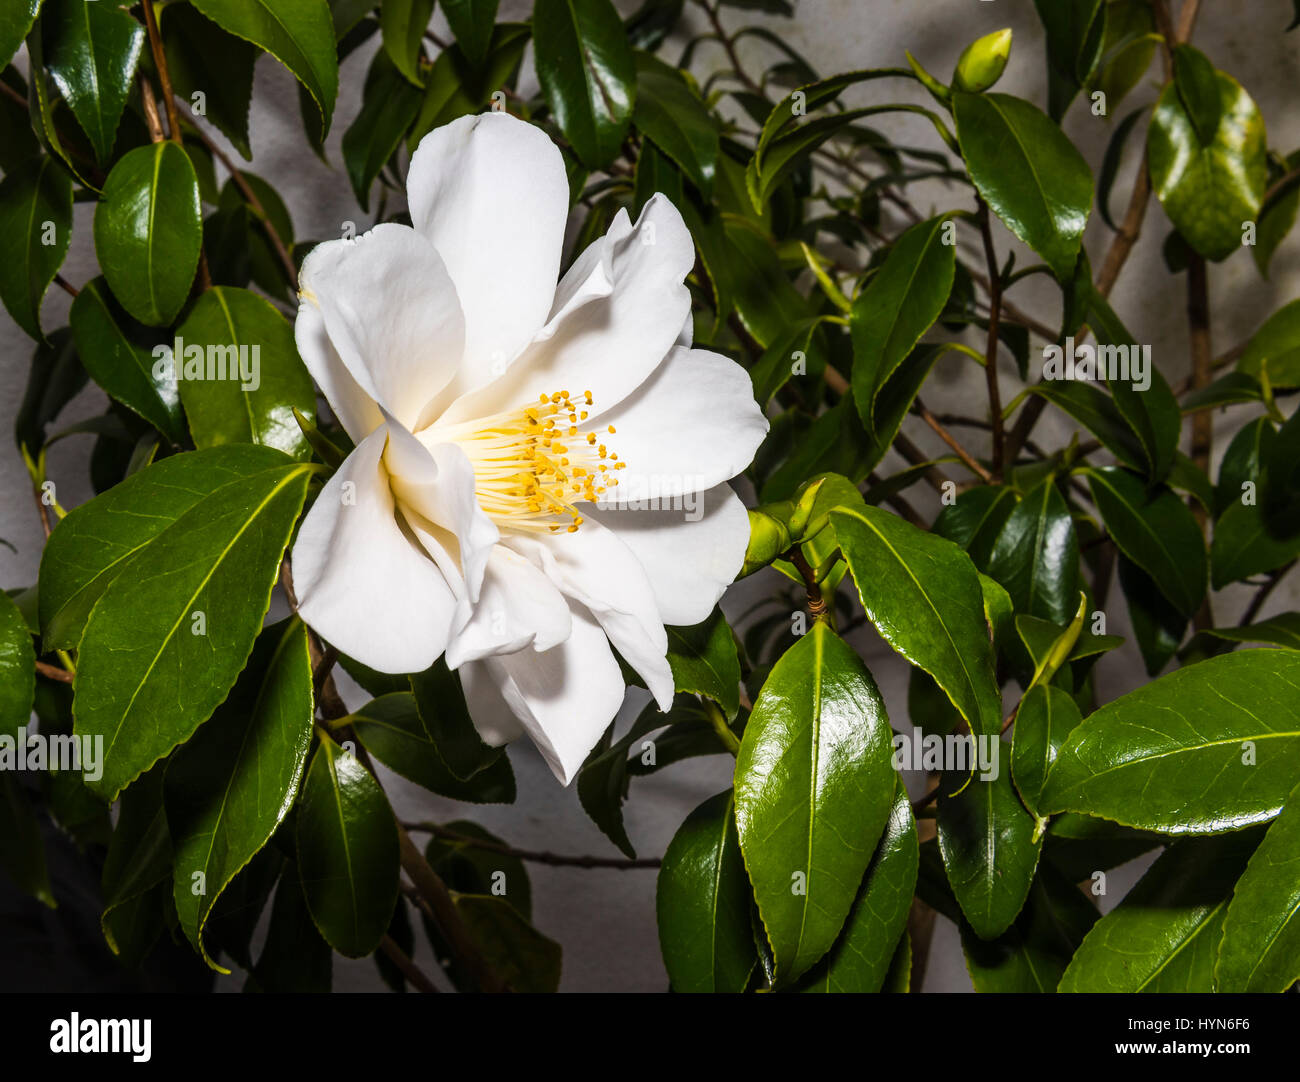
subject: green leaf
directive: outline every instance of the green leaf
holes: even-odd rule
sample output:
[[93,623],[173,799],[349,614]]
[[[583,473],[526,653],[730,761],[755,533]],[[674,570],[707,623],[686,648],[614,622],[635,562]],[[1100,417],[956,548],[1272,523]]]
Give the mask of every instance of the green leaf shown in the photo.
[[1157,833],[1133,830],[1105,820],[1077,813],[1066,813],[1052,818],[1047,829],[1043,858],[1072,883],[1088,880],[1089,889],[1096,889],[1100,884],[1092,878],[1097,871],[1108,871],[1166,843],[1168,839]]
[[1078,92],[1089,80],[1101,57],[1105,33],[1107,5],[1103,0],[1035,0],[1035,6],[1047,35],[1047,50],[1049,111],[1053,119],[1059,122]]
[[[304,499],[311,468],[285,462],[220,487],[169,525],[106,588],[92,612],[79,648],[74,715],[77,734],[104,738],[103,778],[88,784],[108,801],[177,744],[184,742],[223,700],[242,668],[267,610],[283,553]],[[147,484],[131,491],[135,497],[149,491]]]
[[1202,147],[1209,146],[1213,143],[1223,117],[1224,105],[1221,95],[1216,70],[1205,55],[1190,45],[1180,44],[1173,48],[1174,86],[1184,110]]
[[942,312],[952,290],[955,262],[955,244],[944,243],[945,232],[956,227],[944,215],[910,227],[894,244],[884,262],[854,302],[851,319],[854,353],[852,376],[854,396],[865,429],[874,432],[873,406],[882,387]]
[[185,425],[180,396],[174,383],[153,377],[154,358],[150,350],[160,336],[151,333],[125,312],[110,293],[106,280],[101,277],[87,283],[73,301],[69,317],[78,353],[88,373],[100,387],[158,429],[174,445],[185,442]]
[[1253,335],[1237,365],[1237,370],[1262,381],[1267,376],[1269,385],[1274,388],[1292,388],[1300,386],[1300,300],[1294,300],[1276,311]]
[[[1034,817],[1026,810],[1014,788],[1009,770],[996,766],[985,773],[960,771],[944,774],[944,790],[938,804],[938,841],[949,883],[967,921],[980,939],[999,938],[1014,922],[1028,896],[1041,848]],[[995,735],[980,738],[997,742],[995,752],[1003,750],[1001,740]]]
[[590,168],[605,166],[617,156],[632,116],[636,93],[636,64],[620,18],[610,0],[536,0],[533,15],[535,64],[543,92],[561,130],[583,163]]
[[1224,919],[1223,932],[1215,973],[1215,990],[1223,992],[1284,992],[1300,978],[1300,785],[1287,798],[1286,807],[1267,831],[1236,884]]
[[[247,290],[218,286],[204,292],[180,326],[177,337],[185,343],[181,356],[174,357],[180,392],[195,444],[200,449],[234,443],[251,443],[272,447],[298,458],[310,457],[310,448],[294,416],[295,409],[311,420],[315,414],[315,393],[311,379],[297,352],[292,325],[268,302]],[[191,349],[204,361],[191,363]],[[190,379],[192,370],[202,375],[201,379]]]
[[977,993],[1053,993],[1071,958],[1098,917],[1097,909],[1078,888],[1047,867],[1038,870],[1023,909],[1011,927],[995,940],[981,940],[965,920],[960,927],[962,946],[969,974]]
[[398,896],[399,850],[394,814],[377,782],[353,755],[342,749],[329,738],[322,738],[303,782],[296,827],[298,858],[304,896],[315,926],[334,949],[348,957],[360,957],[373,952],[386,932]]
[[[1255,245],[1252,249],[1252,255],[1261,274],[1267,279],[1269,273],[1269,266],[1276,251],[1293,229],[1300,206],[1300,184],[1293,183],[1266,201],[1260,211]],[[1285,160],[1288,174],[1300,166],[1300,152],[1292,152]]]
[[514,991],[522,993],[553,993],[558,991],[561,972],[562,950],[560,945],[536,929],[506,899],[489,895],[460,894],[454,898],[457,910],[469,933],[478,945],[488,966]]
[[81,0],[48,0],[41,22],[46,69],[89,140],[99,163],[109,161],[117,130],[136,72],[145,37],[145,28],[127,12],[113,5]]
[[689,716],[699,712],[687,707],[675,706],[668,717],[659,713],[656,704],[650,703],[645,708],[625,734],[617,742],[612,739],[614,727],[612,722],[584,763],[578,777],[577,789],[580,803],[594,824],[629,858],[635,858],[636,852],[628,836],[623,816],[623,805],[628,796],[630,780],[628,752],[632,745],[646,735],[671,723],[675,714]]
[[51,909],[57,907],[48,873],[42,832],[38,819],[13,772],[0,772],[0,867],[22,892],[35,898]]
[[1018,500],[1015,490],[1008,486],[978,485],[959,493],[955,501],[941,510],[932,527],[934,533],[955,543],[966,551],[977,568],[986,568],[997,537]]
[[916,829],[906,788],[899,777],[895,783],[895,797],[889,821],[848,916],[840,938],[823,959],[812,968],[799,983],[798,990],[805,992],[835,992],[874,993],[884,989],[897,945],[904,935],[917,877],[919,853]]
[[1175,671],[1100,708],[1075,728],[1059,753],[1042,793],[1041,810],[1046,814],[1070,810],[1100,816],[1130,826],[1173,834],[1205,834],[1239,829],[1271,819],[1279,812],[1300,767],[1300,656],[1287,650],[1260,649],[1222,655]]
[[72,181],[51,157],[32,158],[6,174],[0,185],[0,299],[14,320],[28,335],[39,341],[46,340],[40,325],[41,302],[65,257],[70,243],[72,223]]
[[330,946],[319,933],[307,907],[298,863],[289,862],[276,891],[264,947],[244,990],[277,993],[318,993],[331,991],[333,956]]
[[10,596],[0,591],[0,736],[7,736],[17,739],[18,730],[28,723],[32,710],[35,691],[35,655],[30,632],[21,612]]
[[164,803],[164,784],[165,764],[159,764],[124,791],[121,797],[117,822],[111,837],[103,869],[101,891],[104,901],[101,926],[110,949],[116,954],[123,954],[131,915],[130,904],[169,879],[172,865],[172,850]]
[[993,655],[983,614],[983,595],[974,565],[953,543],[929,534],[880,509],[865,506],[855,510],[832,510],[831,522],[858,589],[863,608],[884,639],[905,658],[932,675],[975,732],[997,734],[1001,724],[1001,698],[994,675]]
[[229,33],[251,42],[272,55],[293,74],[312,96],[322,114],[322,135],[329,129],[338,88],[338,68],[333,17],[326,0],[190,0],[198,10]]
[[46,649],[76,647],[91,609],[135,554],[186,513],[229,483],[238,484],[285,463],[284,457],[270,449],[234,446],[170,457],[134,475],[107,492],[70,512],[55,528],[42,556],[38,586],[39,610],[43,644]]
[[1169,488],[1161,486],[1151,494],[1139,478],[1119,467],[1089,468],[1086,472],[1094,499],[1113,541],[1123,553],[1149,575],[1167,599],[1181,612],[1189,617],[1195,613],[1205,596],[1207,569],[1206,550],[1202,533],[1190,508]]
[[467,781],[456,777],[446,765],[418,713],[414,696],[407,691],[381,695],[350,716],[351,727],[362,744],[373,757],[393,771],[431,791],[451,799],[476,803],[513,803],[516,795],[515,779],[508,757],[501,755]]
[[492,38],[499,0],[442,0],[442,11],[460,47],[471,64],[477,66],[481,65],[487,57]]
[[1024,100],[1001,94],[957,94],[953,98],[958,137],[971,177],[983,198],[1014,234],[1036,251],[1062,283],[1071,280],[1093,197],[1092,177],[1085,159],[1051,119]]
[[745,988],[756,963],[750,920],[751,899],[733,814],[733,797],[730,789],[705,801],[687,817],[669,844],[657,878],[656,901],[660,947],[674,993],[707,992],[741,993]]
[[673,674],[676,691],[702,695],[711,699],[722,707],[728,721],[734,720],[739,709],[740,666],[734,637],[720,610],[716,610],[705,621],[690,627],[668,627],[668,658]]
[[165,807],[174,849],[174,899],[180,924],[187,937],[212,968],[227,973],[212,957],[203,938],[205,923],[225,888],[271,837],[293,805],[311,741],[313,712],[312,671],[305,624],[295,620],[269,628],[258,640],[248,665],[223,705],[171,761],[165,776]]
[[1014,783],[1026,807],[1034,814],[1038,814],[1039,799],[1047,776],[1061,746],[1069,734],[1082,721],[1080,711],[1072,696],[1061,688],[1048,685],[1039,685],[1029,689],[1020,703],[1016,716],[1011,766]]
[[1149,464],[1142,447],[1117,407],[1113,398],[1092,384],[1078,381],[1055,381],[1037,384],[1029,390],[1055,405],[1081,424],[1124,464],[1139,470],[1145,470]]
[[1182,841],[1167,850],[1116,907],[1093,926],[1060,981],[1061,992],[1208,992],[1213,990],[1213,970],[1224,918],[1233,885],[1248,860],[1254,841],[1235,836]]
[[258,47],[247,40],[229,33],[187,4],[168,4],[159,12],[169,71],[176,94],[194,105],[196,92],[202,94],[203,116],[220,130],[247,161],[252,159],[249,140],[249,113],[253,90],[255,64],[260,54]]
[[682,73],[649,53],[639,51],[635,54],[637,88],[633,118],[637,128],[677,165],[706,198],[711,196],[719,146],[718,130],[708,108]]
[[134,318],[152,327],[171,323],[187,299],[198,261],[202,237],[200,198],[196,174],[187,154],[174,142],[166,141],[134,149],[121,157],[110,172],[94,218],[94,245],[105,277],[116,298]]
[[383,48],[393,64],[409,82],[417,86],[425,85],[420,63],[423,53],[423,35],[433,14],[434,0],[384,0],[380,7],[379,17]]
[[8,65],[33,27],[40,9],[42,0],[17,0],[17,2],[7,4],[0,11],[0,67]]
[[[344,159],[353,189],[364,210],[369,210],[370,190],[376,177],[397,150],[420,110],[422,95],[395,67],[383,51],[374,56],[364,85],[361,110],[344,134],[342,144]],[[436,84],[436,76],[430,80],[430,93]]]
[[440,658],[426,672],[410,675],[410,684],[419,714],[438,753],[454,777],[464,782],[493,765],[504,753],[504,748],[487,746],[482,740],[470,717],[458,675],[447,668],[444,659]]
[[1228,584],[1280,568],[1300,555],[1300,532],[1287,536],[1279,536],[1273,532],[1261,507],[1255,503],[1247,504],[1238,499],[1228,506],[1216,524],[1210,552],[1212,586],[1217,590]]
[[1246,626],[1213,628],[1205,629],[1202,634],[1237,643],[1262,643],[1294,650],[1300,650],[1300,612],[1286,612]]
[[1176,609],[1160,592],[1148,575],[1120,553],[1118,557],[1119,579],[1127,604],[1134,631],[1148,674],[1153,676],[1160,672],[1173,656],[1181,642],[1189,622],[1188,618]]
[[1203,145],[1176,85],[1171,83],[1161,95],[1148,130],[1148,159],[1153,188],[1169,218],[1186,242],[1207,259],[1223,260],[1242,245],[1244,224],[1256,220],[1267,185],[1266,141],[1263,118],[1253,100],[1231,76],[1217,72],[1223,116],[1211,143]]
[[796,979],[825,954],[838,936],[894,802],[890,728],[881,696],[860,658],[821,621],[817,622],[773,667],[747,724],[736,762],[735,815],[740,844],[760,914],[775,959],[777,979],[784,983]]
[[492,846],[508,848],[503,840],[475,823],[458,819],[444,824],[444,829],[457,837],[444,833],[432,835],[425,849],[426,860],[452,891],[462,894],[492,894],[504,898],[526,919],[532,919],[531,886],[524,861],[510,854],[475,843],[480,842]]
[[1031,490],[1011,513],[999,534],[986,572],[1006,589],[1012,598],[1017,612],[1027,613],[1060,624],[1067,624],[1075,613],[1078,602],[1078,543],[1069,510],[1052,477],[1048,477]]

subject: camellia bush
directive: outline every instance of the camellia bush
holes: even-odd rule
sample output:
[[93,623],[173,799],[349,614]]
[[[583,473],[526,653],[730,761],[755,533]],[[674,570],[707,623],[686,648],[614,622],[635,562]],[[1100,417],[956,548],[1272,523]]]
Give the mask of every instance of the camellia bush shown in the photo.
[[[357,0],[5,0],[0,14],[0,301],[36,345],[15,436],[47,538],[36,582],[8,583],[0,601],[0,865],[25,892],[55,906],[44,842],[57,827],[102,883],[102,938],[127,968],[174,948],[259,990],[328,990],[333,955],[371,956],[393,988],[546,991],[558,988],[562,946],[533,925],[522,854],[474,823],[474,805],[516,800],[507,743],[525,737],[626,860],[636,856],[623,813],[641,778],[695,756],[734,756],[734,781],[682,821],[657,872],[658,940],[674,991],[904,991],[921,987],[936,911],[954,922],[979,991],[1287,991],[1300,976],[1300,613],[1260,614],[1300,547],[1300,300],[1279,308],[1242,347],[1214,354],[1208,267],[1233,259],[1267,272],[1300,207],[1300,154],[1272,145],[1248,86],[1193,42],[1198,0],[1036,0],[1047,55],[1016,55],[1010,30],[972,40],[951,74],[899,43],[896,67],[821,72],[754,12],[794,17],[792,0],[648,0],[630,15],[607,0],[536,0],[524,21],[500,21],[495,1]],[[314,241],[297,237],[284,200],[251,164],[248,118],[257,63],[282,65],[298,80],[302,155],[326,153],[344,59],[362,100],[333,155],[366,223]],[[1142,228],[1166,231],[1167,306],[1187,305],[1191,369],[1108,301]],[[375,765],[469,808],[453,823],[404,824],[395,817]],[[71,434],[90,438],[93,499],[66,507],[46,452]],[[91,204],[98,275],[73,283],[61,274],[78,203]],[[871,624],[909,690],[888,709],[855,644]],[[1073,109],[1111,132],[1104,159],[1090,163],[1060,127]],[[1099,657],[1126,650],[1149,681],[1118,698],[1097,675]],[[1045,102],[996,90],[1010,57],[1048,71]],[[957,415],[926,406],[927,382],[937,372],[979,388]],[[1160,850],[1135,887],[1101,915],[1109,871]],[[89,382],[103,391],[104,412],[71,426],[58,415]],[[1214,418],[1230,408],[1240,427],[1213,469]],[[632,724],[614,724],[630,685],[650,702]],[[73,297],[65,327],[42,311],[53,287]],[[372,698],[350,711],[335,686],[343,671]],[[1141,159],[1131,195],[1113,190],[1121,162]],[[436,981],[413,962],[418,936],[433,946]],[[1215,592],[1246,583],[1245,613]],[[1044,412],[1069,441],[1043,445]],[[1126,608],[1128,641],[1106,624]]]

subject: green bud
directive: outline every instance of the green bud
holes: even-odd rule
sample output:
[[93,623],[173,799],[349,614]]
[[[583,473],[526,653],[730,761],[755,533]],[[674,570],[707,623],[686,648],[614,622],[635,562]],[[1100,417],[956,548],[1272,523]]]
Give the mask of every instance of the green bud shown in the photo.
[[1012,29],[1006,28],[987,35],[970,44],[963,52],[956,66],[953,79],[953,89],[973,93],[980,93],[989,89],[999,80],[1006,66],[1012,42]]
[[[747,576],[769,565],[791,547],[791,535],[786,523],[779,518],[760,510],[750,510],[748,513],[751,533],[740,577]],[[786,502],[786,509],[791,506]]]

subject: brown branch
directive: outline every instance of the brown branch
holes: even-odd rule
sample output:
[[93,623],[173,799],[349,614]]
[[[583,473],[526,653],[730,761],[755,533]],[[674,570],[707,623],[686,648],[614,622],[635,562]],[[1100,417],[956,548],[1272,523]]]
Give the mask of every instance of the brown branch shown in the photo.
[[146,76],[142,72],[139,77],[139,83],[143,110],[147,126],[153,143],[161,143],[166,139],[153,89]]
[[386,934],[382,939],[380,945],[382,950],[398,968],[409,982],[422,993],[438,993],[439,990],[392,938]]
[[56,273],[54,280],[55,284],[57,285],[72,297],[74,298],[79,295],[80,290],[65,279],[61,275]]
[[661,858],[641,858],[637,859],[563,855],[551,852],[519,849],[505,844],[462,834],[454,830],[431,823],[404,823],[403,828],[409,831],[426,832],[448,841],[530,862],[561,867],[596,868],[622,870],[657,869],[662,863]]
[[50,679],[63,683],[69,684],[73,683],[74,678],[73,674],[62,668],[38,660],[35,664],[36,672]]
[[[954,437],[917,396],[914,407],[919,415],[959,457],[961,461],[987,484],[995,483],[995,477],[974,458],[960,442]],[[1000,430],[995,429],[995,434]]]
[[732,39],[727,34],[721,22],[716,6],[706,5],[704,7],[719,42],[722,46],[737,76],[745,87],[752,92],[761,96],[765,96],[761,86],[755,82],[742,67]]
[[180,146],[183,141],[179,117],[175,104],[169,72],[152,0],[141,0],[153,59],[158,75],[167,116],[171,139]]
[[[1000,479],[1004,469],[1004,434],[1000,390],[997,379],[998,331],[1002,297],[1002,284],[992,237],[988,204],[981,199],[979,203],[979,219],[989,281],[989,313],[985,364],[986,384],[992,434],[992,453],[993,475]],[[994,478],[983,471],[979,472],[990,481]]]
[[1244,612],[1238,624],[1239,627],[1246,627],[1253,623],[1264,603],[1275,588],[1290,570],[1297,565],[1294,560],[1271,573],[1267,579],[1259,588]]
[[804,581],[808,611],[813,620],[825,620],[828,614],[828,604],[816,580],[815,573],[806,560],[800,547],[796,546],[786,553],[786,557],[794,564]]
[[[929,456],[904,433],[900,429],[891,445],[911,466],[919,466],[929,461]],[[945,485],[949,480],[945,473],[937,467],[931,466],[924,471],[922,476],[935,491],[941,494],[945,493]]]

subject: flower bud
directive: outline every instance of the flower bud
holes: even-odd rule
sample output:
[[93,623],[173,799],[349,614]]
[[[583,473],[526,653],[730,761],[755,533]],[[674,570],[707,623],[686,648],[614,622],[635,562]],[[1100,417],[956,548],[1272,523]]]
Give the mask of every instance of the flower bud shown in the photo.
[[956,66],[953,81],[953,89],[973,93],[980,93],[992,87],[1002,75],[1008,59],[1012,40],[1012,29],[1006,28],[987,35],[970,44],[963,52]]
[[[782,519],[766,512],[775,510],[779,505],[774,505],[766,510],[748,510],[751,534],[740,577],[747,576],[767,566],[789,549],[792,543],[789,529]],[[787,502],[784,507],[791,510],[791,505]]]

